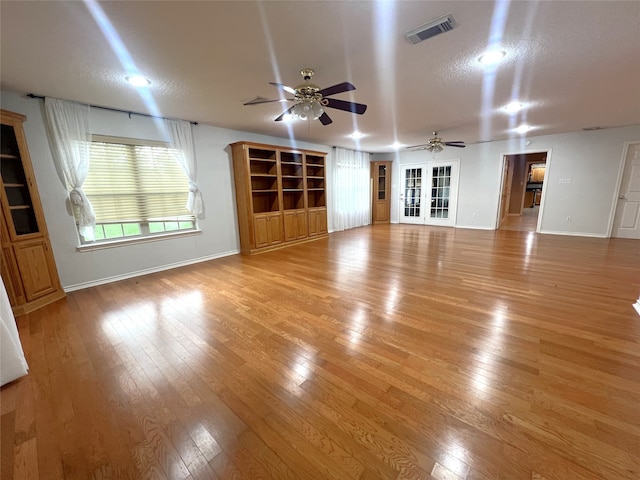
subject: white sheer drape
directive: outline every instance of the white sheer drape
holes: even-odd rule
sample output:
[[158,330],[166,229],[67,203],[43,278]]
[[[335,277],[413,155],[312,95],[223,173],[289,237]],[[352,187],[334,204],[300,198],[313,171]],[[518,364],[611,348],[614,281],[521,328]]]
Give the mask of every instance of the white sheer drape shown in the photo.
[[335,148],[334,153],[333,172],[332,177],[333,203],[332,222],[334,231],[344,230],[370,224],[371,212],[370,189],[370,154],[339,148]]
[[197,183],[197,166],[193,139],[192,126],[190,122],[182,120],[166,120],[167,129],[169,131],[171,147],[182,152],[177,158],[177,160],[189,180],[189,194],[186,207],[192,214],[198,217],[202,215],[204,208],[202,196]]
[[69,198],[74,208],[79,226],[79,232],[85,240],[94,240],[95,216],[91,203],[82,190],[82,186],[88,173],[90,157],[91,137],[89,126],[89,106],[63,100],[46,97],[45,102],[45,116],[48,126],[48,132],[53,158],[57,171],[61,175],[64,187],[68,190]]

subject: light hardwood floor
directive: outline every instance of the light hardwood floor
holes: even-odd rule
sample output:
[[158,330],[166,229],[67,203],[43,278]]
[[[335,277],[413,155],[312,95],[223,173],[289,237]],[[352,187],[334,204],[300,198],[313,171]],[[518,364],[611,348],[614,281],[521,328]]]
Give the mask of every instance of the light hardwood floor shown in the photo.
[[531,208],[523,208],[522,214],[518,216],[508,216],[506,220],[500,226],[500,230],[510,230],[519,231],[536,232],[539,210],[539,206]]
[[632,307],[640,292],[640,242],[628,240],[549,236],[513,231],[478,231],[405,225],[382,225],[333,234],[327,239],[252,257],[239,255],[71,293],[65,299],[17,320],[31,372],[1,390],[1,479],[316,479],[637,480],[640,476],[640,318]]

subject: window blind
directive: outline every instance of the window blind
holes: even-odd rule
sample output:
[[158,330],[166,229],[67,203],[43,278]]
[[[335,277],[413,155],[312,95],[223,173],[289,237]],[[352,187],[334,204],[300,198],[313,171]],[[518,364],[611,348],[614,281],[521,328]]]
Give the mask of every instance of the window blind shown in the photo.
[[106,141],[96,141],[95,136],[91,146],[91,156],[89,172],[82,188],[93,205],[97,223],[122,222],[147,222],[151,220],[174,218],[178,217],[192,219],[193,215],[186,209],[189,186],[187,178],[174,157],[182,153],[164,146],[152,145],[139,145]]

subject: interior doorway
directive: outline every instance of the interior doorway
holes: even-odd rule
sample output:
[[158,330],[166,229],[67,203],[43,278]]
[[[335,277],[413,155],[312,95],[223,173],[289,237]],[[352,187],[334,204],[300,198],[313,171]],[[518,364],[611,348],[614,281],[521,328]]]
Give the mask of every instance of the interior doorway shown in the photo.
[[547,157],[548,151],[505,155],[503,159],[503,172],[500,202],[497,225],[497,229],[533,232],[538,231],[538,223],[540,211],[543,200],[542,195],[546,172]]

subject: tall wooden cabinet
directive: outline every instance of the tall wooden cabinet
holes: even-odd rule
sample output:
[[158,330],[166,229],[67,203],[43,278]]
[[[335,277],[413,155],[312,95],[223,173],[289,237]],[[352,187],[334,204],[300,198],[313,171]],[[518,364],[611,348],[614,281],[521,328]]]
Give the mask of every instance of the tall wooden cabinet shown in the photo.
[[327,236],[327,229],[325,153],[243,142],[231,144],[233,158],[237,209],[242,253],[254,254]]
[[391,201],[390,194],[392,161],[376,161],[371,163],[372,197],[372,224],[386,223],[390,223],[390,205]]
[[0,219],[1,225],[0,236],[1,254],[0,273],[5,286],[15,315],[27,313],[65,296],[60,284],[36,185],[22,125],[27,117],[0,109],[1,136],[0,147],[0,167],[1,179],[0,200],[1,211]]

